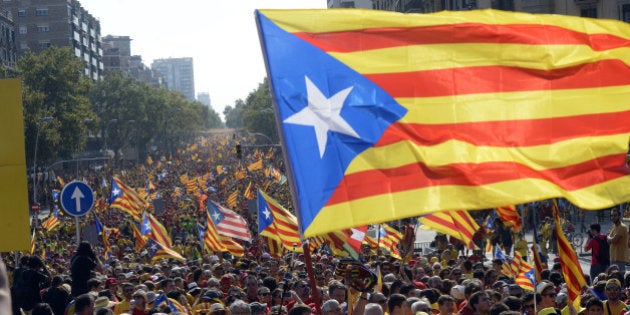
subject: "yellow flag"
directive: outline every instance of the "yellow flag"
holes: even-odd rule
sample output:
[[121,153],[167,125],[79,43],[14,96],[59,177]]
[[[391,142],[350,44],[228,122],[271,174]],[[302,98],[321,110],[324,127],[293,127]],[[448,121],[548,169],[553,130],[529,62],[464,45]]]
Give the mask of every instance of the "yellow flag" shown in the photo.
[[17,250],[28,250],[30,243],[29,210],[26,173],[23,118],[20,87],[20,81],[16,79],[0,80],[0,126],[0,142],[2,146],[3,156],[0,160],[0,252],[5,252]]

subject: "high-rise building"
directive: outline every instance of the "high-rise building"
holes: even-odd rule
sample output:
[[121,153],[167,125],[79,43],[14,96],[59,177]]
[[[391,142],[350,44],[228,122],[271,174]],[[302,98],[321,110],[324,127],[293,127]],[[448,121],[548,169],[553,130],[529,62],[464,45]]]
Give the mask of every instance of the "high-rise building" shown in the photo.
[[15,25],[13,17],[10,11],[3,8],[0,4],[0,67],[15,69],[17,58],[17,50],[15,34]]
[[99,80],[102,74],[103,69],[100,33],[100,22],[87,12],[77,0],[2,0],[2,5],[11,12],[14,18],[17,30],[16,39],[18,50],[18,57],[29,50],[38,53],[51,46],[64,47],[72,47],[75,56],[85,60],[85,75],[95,80]]
[[151,66],[152,70],[162,75],[168,89],[180,92],[190,101],[195,101],[194,75],[193,62],[193,58],[189,57],[177,58],[157,59],[152,62]]
[[131,50],[130,46],[131,40],[129,36],[118,36],[108,35],[102,38],[103,59],[104,69],[105,72],[112,70],[119,70],[126,73],[129,68],[130,64]]
[[205,92],[201,92],[197,94],[197,101],[209,107],[211,107],[211,99],[209,93]]

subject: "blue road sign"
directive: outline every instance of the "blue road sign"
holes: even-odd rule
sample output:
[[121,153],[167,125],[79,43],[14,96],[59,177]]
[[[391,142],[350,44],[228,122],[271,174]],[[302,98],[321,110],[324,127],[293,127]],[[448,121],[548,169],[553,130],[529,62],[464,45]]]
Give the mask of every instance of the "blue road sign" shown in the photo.
[[77,181],[73,181],[66,185],[61,192],[60,200],[62,207],[65,211],[67,213],[72,216],[83,216],[92,209],[94,202],[94,194],[92,189],[85,183]]

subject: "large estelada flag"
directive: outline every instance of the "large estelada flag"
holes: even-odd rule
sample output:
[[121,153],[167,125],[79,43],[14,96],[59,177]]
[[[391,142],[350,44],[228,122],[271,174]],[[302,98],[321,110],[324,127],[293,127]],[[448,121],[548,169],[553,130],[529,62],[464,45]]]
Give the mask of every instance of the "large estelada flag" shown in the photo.
[[289,159],[288,166],[298,201],[301,232],[307,237],[346,228],[452,209],[476,210],[564,196],[574,204],[586,209],[604,208],[630,200],[630,169],[625,162],[628,145],[630,110],[630,55],[624,52],[630,44],[630,30],[624,22],[604,20],[483,10],[426,14],[408,14],[371,10],[258,10],[256,16],[283,140]]

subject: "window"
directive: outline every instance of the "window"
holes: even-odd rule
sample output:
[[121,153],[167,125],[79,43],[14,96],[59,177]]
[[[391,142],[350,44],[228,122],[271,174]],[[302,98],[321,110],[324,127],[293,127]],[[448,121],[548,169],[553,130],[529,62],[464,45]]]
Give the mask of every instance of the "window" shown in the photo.
[[625,22],[630,22],[630,4],[624,4],[623,6],[622,4],[622,8],[621,12],[622,12],[621,20]]
[[35,10],[35,15],[38,16],[48,16],[48,8],[39,8]]
[[28,49],[28,46],[26,42],[20,42],[20,48],[21,50],[25,50]]
[[25,17],[26,15],[26,10],[22,9],[18,10],[18,14],[17,12],[18,17]]
[[345,2],[341,2],[340,7],[343,8],[355,8],[355,5],[354,1],[343,1]]
[[25,26],[19,26],[19,33],[22,34],[27,34],[27,27]]
[[39,48],[44,49],[48,48],[52,45],[51,44],[49,40],[42,40],[41,42],[40,40],[38,44]]
[[597,18],[597,9],[594,7],[590,8],[582,8],[580,12],[580,16],[582,17]]
[[37,27],[37,31],[40,32],[49,32],[50,30],[49,26],[47,25],[38,25]]

